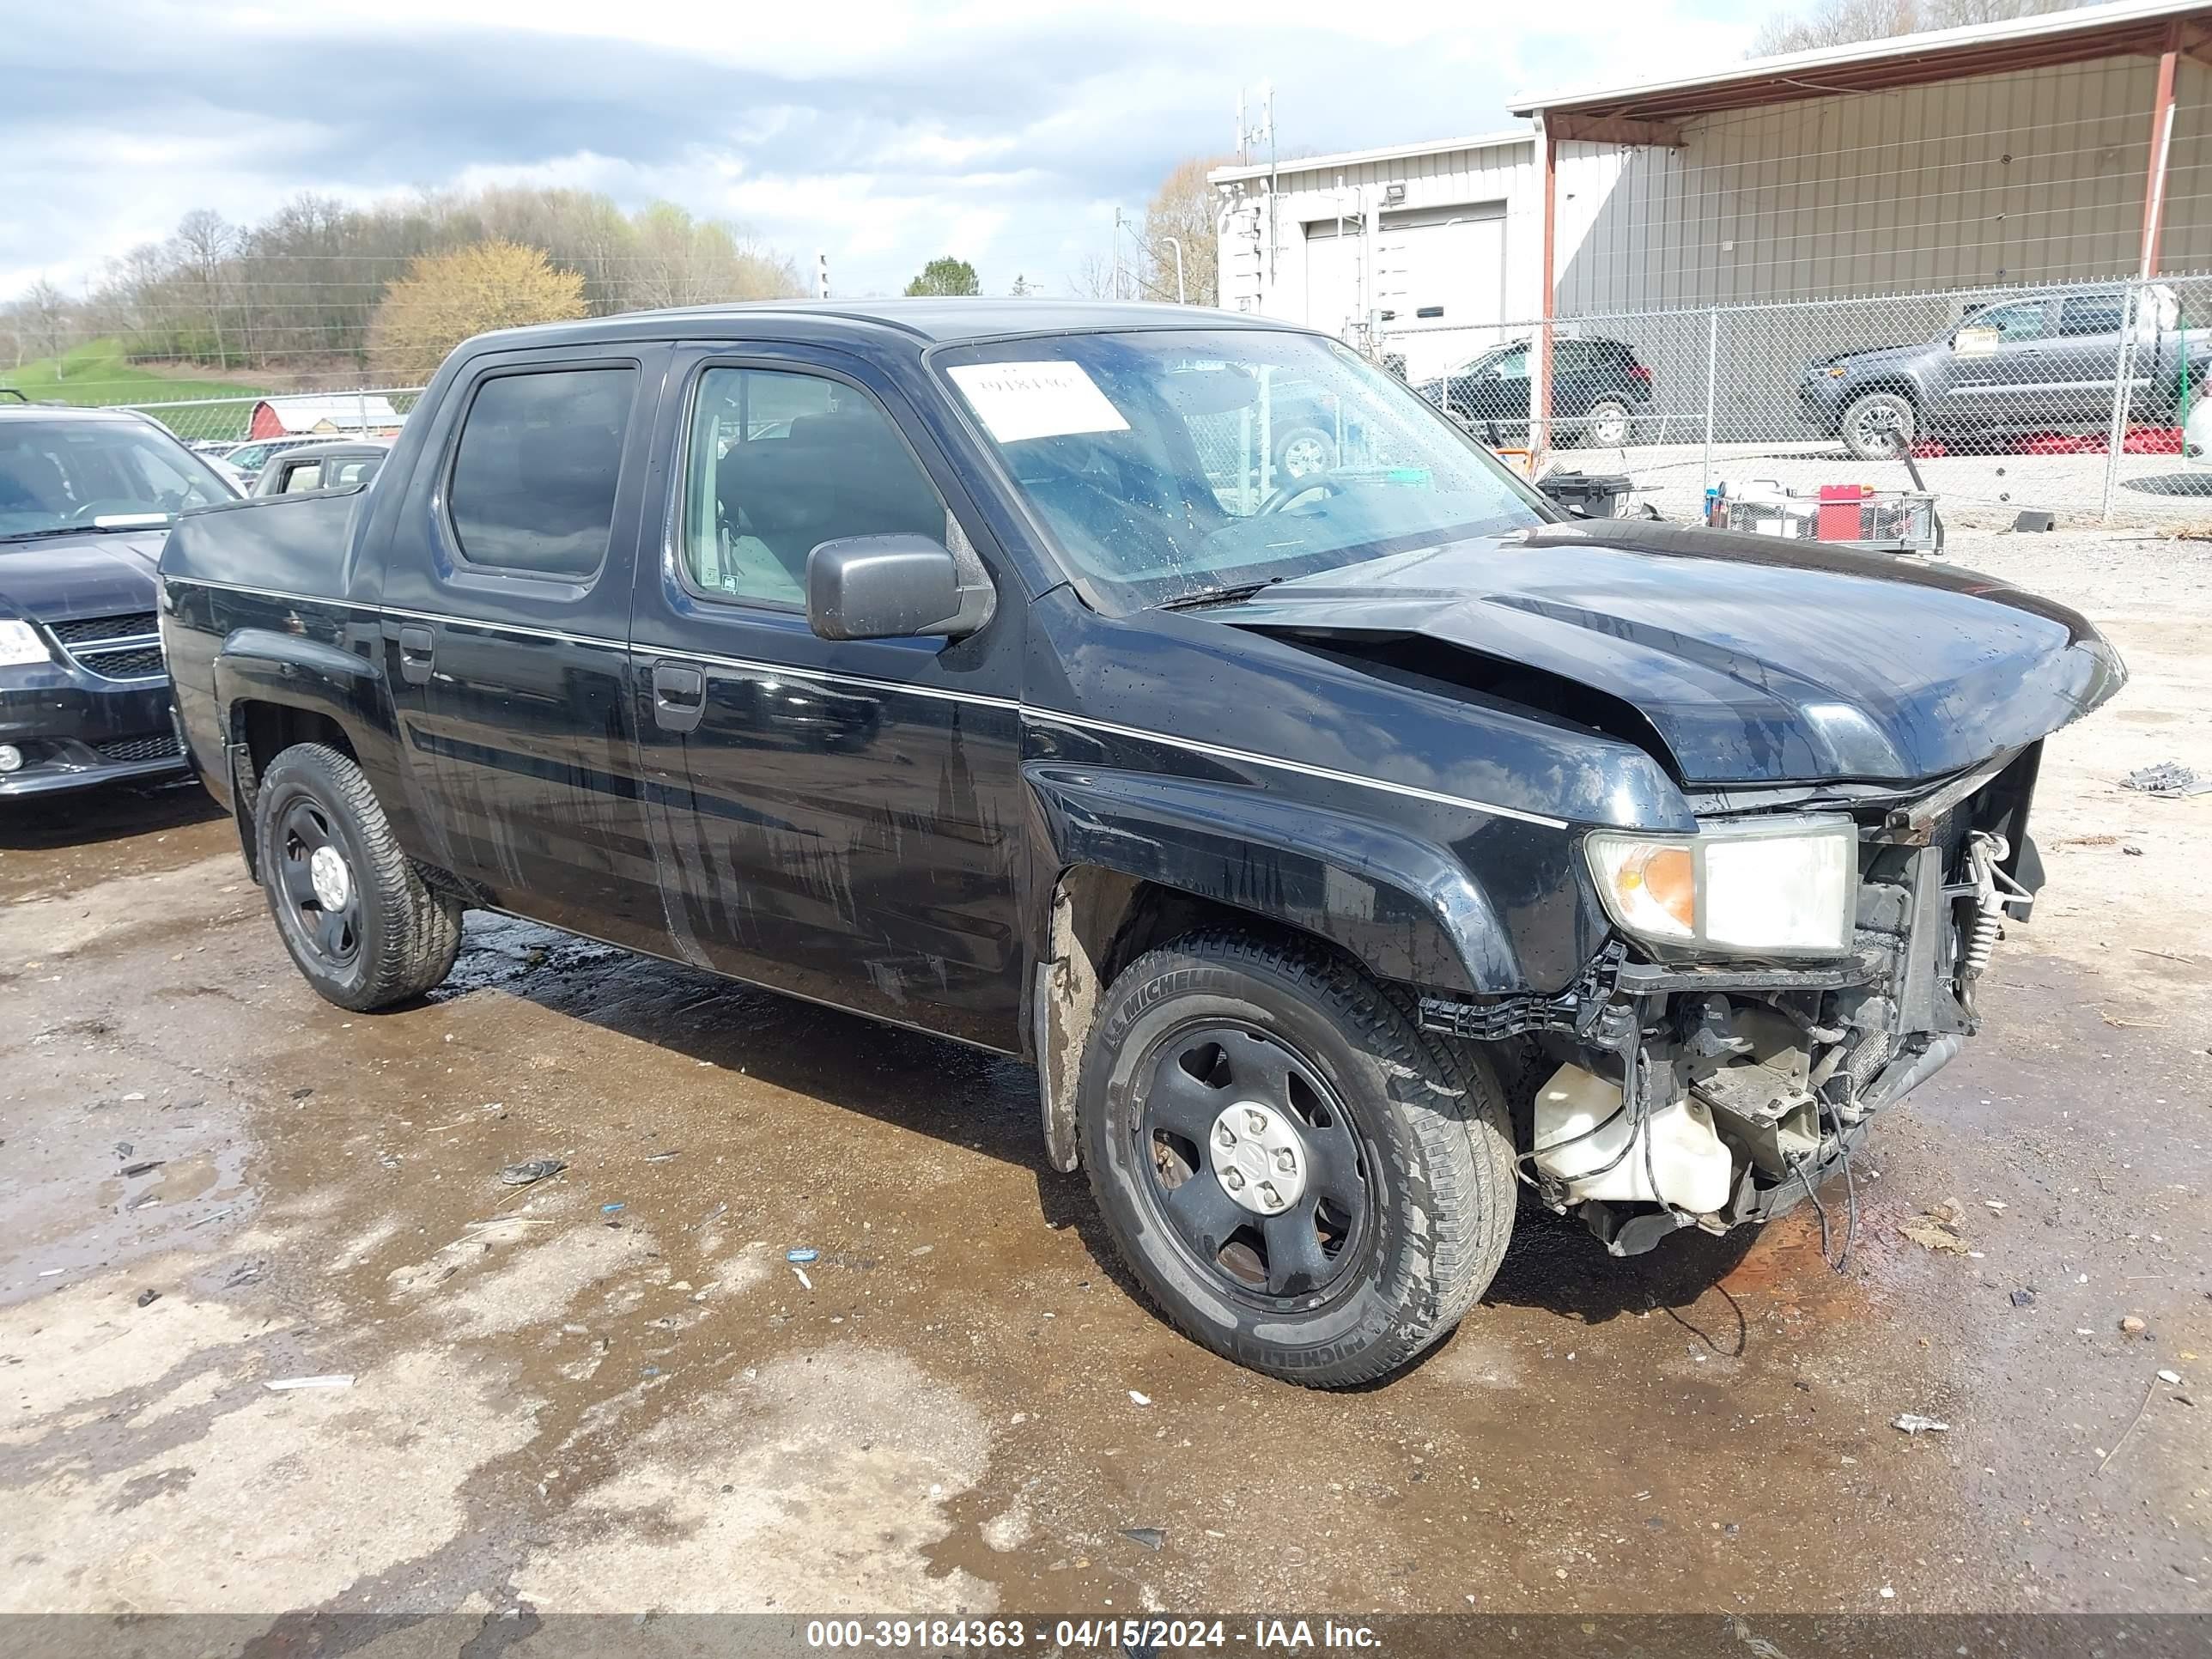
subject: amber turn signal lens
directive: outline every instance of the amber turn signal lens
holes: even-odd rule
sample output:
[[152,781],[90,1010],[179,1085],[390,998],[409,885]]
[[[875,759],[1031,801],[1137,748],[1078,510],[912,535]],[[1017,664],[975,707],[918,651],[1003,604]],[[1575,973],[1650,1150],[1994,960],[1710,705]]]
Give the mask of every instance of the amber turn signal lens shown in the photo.
[[1695,927],[1695,877],[1692,853],[1687,847],[1660,846],[1638,849],[1624,866],[1616,878],[1617,887],[1625,898],[1639,898],[1679,924],[1686,933]]

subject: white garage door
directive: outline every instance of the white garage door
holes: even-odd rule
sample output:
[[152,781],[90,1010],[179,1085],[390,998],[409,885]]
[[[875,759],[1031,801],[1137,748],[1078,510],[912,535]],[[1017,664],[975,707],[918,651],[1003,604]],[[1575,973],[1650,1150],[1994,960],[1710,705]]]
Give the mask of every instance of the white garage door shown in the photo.
[[1364,317],[1362,255],[1364,245],[1355,220],[1346,220],[1340,234],[1334,220],[1306,226],[1305,256],[1306,325],[1349,340],[1352,325]]
[[1418,380],[1446,372],[1497,341],[1497,325],[1503,322],[1506,248],[1504,209],[1501,204],[1383,215],[1376,256],[1376,298],[1387,349],[1406,356],[1408,378]]

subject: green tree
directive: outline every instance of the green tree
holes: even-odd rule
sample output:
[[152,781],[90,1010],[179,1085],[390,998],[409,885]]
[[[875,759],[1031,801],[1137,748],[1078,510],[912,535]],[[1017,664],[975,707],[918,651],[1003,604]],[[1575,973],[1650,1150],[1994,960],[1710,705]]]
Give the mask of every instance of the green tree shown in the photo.
[[427,379],[452,349],[463,340],[489,330],[584,317],[582,274],[552,266],[541,249],[494,240],[416,259],[404,276],[390,286],[376,312],[368,343],[373,371],[391,383],[412,383]]
[[954,296],[975,296],[981,293],[980,281],[973,266],[966,261],[948,255],[929,260],[921,271],[903,290],[907,296],[950,295]]

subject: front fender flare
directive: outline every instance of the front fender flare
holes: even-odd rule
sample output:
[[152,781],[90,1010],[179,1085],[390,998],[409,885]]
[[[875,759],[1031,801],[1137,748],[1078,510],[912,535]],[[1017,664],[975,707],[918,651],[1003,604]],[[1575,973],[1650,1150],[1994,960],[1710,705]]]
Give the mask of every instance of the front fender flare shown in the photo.
[[1091,770],[1055,763],[1024,768],[1060,869],[1093,866],[1221,903],[1322,938],[1342,947],[1381,977],[1440,990],[1480,994],[1524,989],[1528,978],[1489,896],[1450,851],[1385,823],[1224,783],[1177,776]]

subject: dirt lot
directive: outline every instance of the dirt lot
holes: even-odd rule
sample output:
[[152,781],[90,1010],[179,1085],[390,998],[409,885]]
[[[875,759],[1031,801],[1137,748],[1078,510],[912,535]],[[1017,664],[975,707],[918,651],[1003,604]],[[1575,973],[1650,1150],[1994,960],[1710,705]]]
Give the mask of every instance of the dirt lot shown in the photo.
[[[1107,1253],[1082,1183],[1043,1168],[1025,1069],[492,917],[472,917],[459,970],[426,1006],[370,1018],[322,1005],[289,969],[223,822],[190,788],[19,812],[0,823],[0,1482],[7,1514],[0,1611],[333,1613],[605,1609],[1784,1611],[2212,1610],[2211,799],[2149,799],[2112,787],[2129,769],[2172,757],[2212,771],[2212,551],[2196,542],[1980,536],[1957,555],[2083,607],[2116,638],[2136,677],[2120,702],[2054,741],[2036,826],[2051,879],[2036,920],[1999,951],[1986,1037],[1879,1127],[1848,1273],[1830,1271],[1809,1210],[1748,1241],[1678,1240],[1649,1258],[1611,1262],[1575,1224],[1529,1217],[1486,1303],[1425,1364],[1370,1392],[1310,1395],[1234,1370],[1178,1337],[1140,1304]],[[1952,1200],[1965,1251],[1930,1251],[1898,1229]],[[496,1171],[538,1154],[566,1159],[562,1176],[518,1193]],[[271,1391],[268,1381],[331,1373],[350,1388]],[[1907,1411],[1951,1426],[1911,1437],[1889,1425]]]

